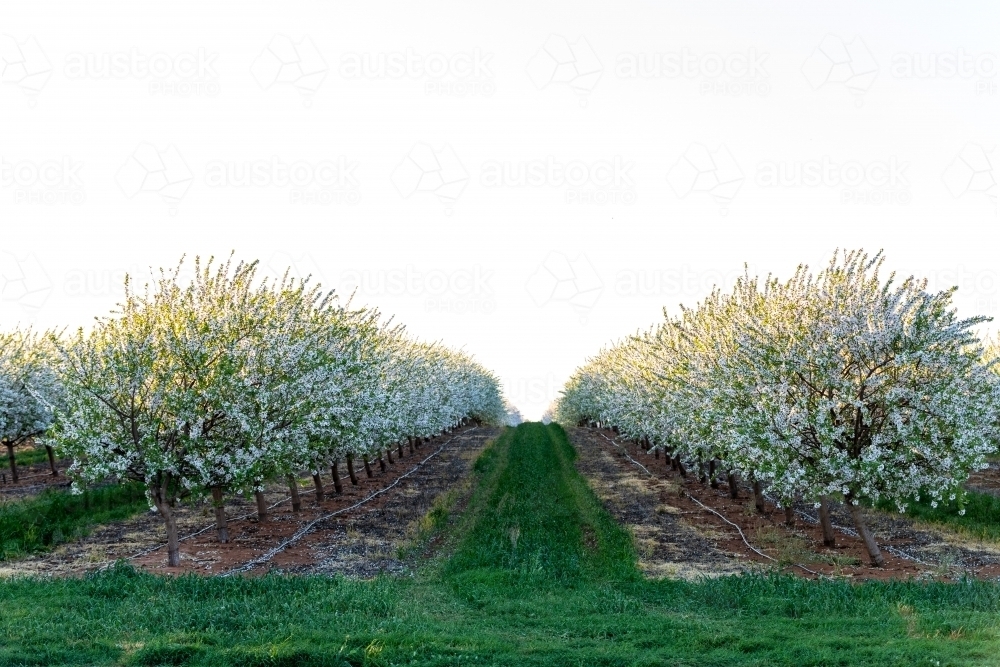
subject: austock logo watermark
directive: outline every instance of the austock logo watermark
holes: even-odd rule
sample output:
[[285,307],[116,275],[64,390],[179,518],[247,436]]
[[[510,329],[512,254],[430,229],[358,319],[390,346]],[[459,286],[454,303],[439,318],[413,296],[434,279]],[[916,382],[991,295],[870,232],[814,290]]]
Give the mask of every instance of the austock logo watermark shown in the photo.
[[656,79],[675,80],[684,79],[698,82],[699,93],[706,96],[764,96],[770,93],[769,75],[765,66],[769,54],[751,48],[744,52],[734,52],[722,54],[712,52],[696,53],[686,47],[678,51],[647,53],[621,53],[616,57],[615,72],[618,79]]
[[0,188],[12,190],[12,203],[30,205],[78,205],[84,203],[86,196],[81,173],[84,164],[68,156],[60,158],[39,161],[15,159],[0,155]]
[[479,265],[454,269],[429,269],[412,265],[401,268],[384,269],[344,270],[338,274],[336,284],[337,292],[347,295],[354,293],[364,297],[405,297],[421,299],[426,310],[431,312],[464,315],[468,314],[479,315],[494,313],[496,306],[496,297],[492,283],[494,272]]
[[563,383],[559,381],[555,375],[547,375],[517,376],[509,376],[501,378],[505,397],[516,406],[527,405],[544,405],[558,396],[559,392],[563,388]]
[[0,81],[7,85],[17,86],[28,96],[30,105],[34,105],[38,95],[44,87],[51,75],[52,67],[44,51],[33,36],[21,41],[10,35],[0,34]]
[[417,194],[434,195],[446,208],[446,213],[450,214],[454,205],[464,190],[469,180],[469,174],[452,147],[448,145],[433,146],[427,143],[417,143],[395,168],[391,175],[391,181],[402,198],[407,199]]
[[863,103],[862,97],[870,88],[878,75],[879,67],[874,57],[861,37],[857,36],[849,42],[833,35],[826,35],[818,46],[803,63],[802,72],[814,90],[829,86],[843,85],[857,98],[855,104],[860,107]]
[[586,324],[590,313],[599,299],[604,289],[604,283],[588,258],[582,255],[572,259],[562,252],[550,252],[543,262],[529,278],[525,288],[537,307],[542,307],[551,304],[567,304],[576,312],[582,324]]
[[975,92],[979,95],[996,95],[998,90],[997,76],[998,70],[998,57],[996,53],[988,52],[968,52],[962,47],[953,52],[909,53],[897,53],[892,56],[890,67],[890,75],[898,79],[959,79],[973,82]]
[[708,269],[697,269],[684,265],[676,268],[640,269],[627,269],[618,271],[615,278],[614,292],[617,297],[671,297],[700,298],[710,293],[713,288],[718,287],[728,291],[732,289],[738,279],[746,274],[755,275],[752,268],[724,271]]
[[1000,273],[990,269],[971,269],[961,264],[952,268],[937,268],[918,274],[917,278],[926,278],[927,288],[931,293],[958,287],[955,297],[957,304],[963,311],[967,308],[974,308],[977,313],[997,312],[1000,308]]
[[909,164],[892,156],[886,160],[858,161],[835,161],[829,155],[818,159],[794,161],[764,161],[758,164],[755,179],[756,186],[763,188],[820,188],[839,189],[841,203],[848,204],[873,205],[895,204],[904,205],[911,203],[910,183],[906,175]]
[[721,206],[720,212],[725,215],[728,211],[727,206],[732,202],[744,181],[744,174],[726,145],[720,145],[712,151],[703,144],[695,143],[689,146],[668,171],[667,178],[668,183],[678,197],[685,198],[693,193],[708,195],[714,201]]
[[271,158],[246,161],[233,161],[217,160],[209,162],[206,166],[204,182],[210,188],[251,188],[264,189],[271,188],[287,190],[290,204],[315,205],[357,204],[360,200],[360,192],[355,173],[358,164],[342,155],[332,159],[314,161],[300,160],[289,163],[276,156]]
[[632,204],[636,201],[635,185],[630,173],[635,164],[616,155],[608,159],[591,161],[577,160],[565,161],[550,157],[515,162],[509,161],[488,161],[483,164],[480,173],[480,185],[487,188],[509,187],[513,188],[530,187],[562,190],[567,204],[597,205],[612,204]]
[[587,102],[586,96],[595,88],[603,72],[603,65],[586,38],[581,36],[575,42],[571,42],[564,36],[552,34],[527,64],[526,73],[537,89],[542,90],[552,86],[566,86],[580,96],[580,106],[586,106]]
[[63,278],[62,291],[66,296],[75,298],[88,297],[123,296],[125,292],[124,288],[126,276],[141,282],[151,279],[148,268],[144,271],[137,265],[129,268],[93,269],[74,268],[66,272]]
[[64,296],[72,298],[105,298],[110,297],[119,298],[125,296],[125,281],[128,277],[134,290],[144,285],[153,284],[165,275],[172,278],[176,274],[177,285],[187,285],[195,280],[194,263],[189,259],[181,265],[179,273],[176,265],[165,267],[156,267],[134,264],[127,266],[122,265],[100,268],[82,268],[78,267],[67,270],[62,276],[61,291]]
[[219,55],[202,47],[190,52],[168,53],[164,52],[146,53],[135,46],[127,50],[91,53],[72,53],[66,57],[63,70],[68,79],[82,79],[105,80],[109,79],[146,81],[149,94],[155,96],[194,97],[215,97],[219,92],[219,77],[214,65]]
[[310,107],[312,98],[325,80],[328,70],[327,63],[310,37],[304,35],[298,42],[285,35],[275,35],[266,47],[260,52],[251,65],[251,74],[262,89],[268,90],[274,87],[290,87],[296,89],[304,98],[303,104]]
[[130,199],[140,195],[157,195],[169,206],[170,214],[175,214],[177,206],[187,192],[193,180],[194,176],[176,147],[171,144],[161,151],[151,143],[141,143],[126,160],[116,175],[116,182],[124,195]]
[[260,270],[263,276],[272,281],[280,281],[289,278],[296,280],[306,281],[313,286],[320,285],[325,292],[336,287],[326,282],[324,273],[311,255],[307,253],[293,255],[292,253],[281,251],[276,251],[261,265]]
[[409,79],[423,81],[426,95],[463,97],[472,96],[492,96],[495,91],[494,75],[490,63],[494,55],[477,48],[470,52],[460,52],[447,54],[434,52],[425,54],[419,53],[414,48],[407,48],[403,51],[368,53],[347,53],[341,57],[339,73],[342,78],[365,79]]
[[52,283],[44,267],[33,253],[16,253],[8,251],[0,251],[0,300],[6,304],[15,304],[19,309],[21,314],[31,320],[35,318],[48,299],[52,291]]
[[992,204],[995,215],[998,209],[998,180],[1000,176],[997,169],[1000,159],[996,154],[996,147],[969,143],[960,151],[946,168],[942,175],[945,185],[954,198],[979,196],[987,198]]

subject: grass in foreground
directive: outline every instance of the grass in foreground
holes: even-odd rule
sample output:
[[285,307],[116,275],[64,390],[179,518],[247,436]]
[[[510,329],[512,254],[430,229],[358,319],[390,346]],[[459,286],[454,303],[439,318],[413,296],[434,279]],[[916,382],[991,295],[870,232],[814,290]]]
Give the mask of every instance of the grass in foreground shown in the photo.
[[1000,665],[1000,587],[992,583],[813,582],[786,577],[730,577],[699,582],[644,581],[636,574],[630,539],[609,517],[572,467],[573,451],[559,427],[527,424],[505,431],[476,464],[477,488],[451,542],[453,554],[413,577],[359,582],[334,578],[269,576],[253,579],[164,578],[141,574],[125,567],[79,580],[13,580],[0,585],[0,664],[241,665],[794,665]]
[[85,490],[83,494],[75,495],[64,489],[49,489],[33,497],[0,503],[0,561],[47,550],[62,543],[83,537],[96,525],[122,520],[149,509],[142,485],[130,483]]

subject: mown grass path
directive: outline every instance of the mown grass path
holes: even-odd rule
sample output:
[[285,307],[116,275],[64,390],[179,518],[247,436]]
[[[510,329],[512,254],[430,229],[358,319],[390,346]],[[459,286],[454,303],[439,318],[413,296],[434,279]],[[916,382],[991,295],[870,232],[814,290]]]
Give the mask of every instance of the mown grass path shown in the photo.
[[483,480],[466,517],[466,527],[459,547],[445,568],[445,574],[456,581],[481,578],[487,582],[501,581],[507,584],[543,585],[549,581],[569,586],[581,579],[636,578],[633,540],[603,508],[573,465],[576,453],[560,428],[526,423],[515,430],[508,430],[494,447],[486,451],[476,464],[476,471]]
[[572,466],[574,452],[560,427],[525,424],[505,431],[476,462],[476,488],[463,515],[449,528],[444,553],[416,577],[352,581],[337,578],[268,576],[253,579],[163,578],[141,574],[124,567],[100,575],[74,580],[16,580],[0,584],[0,664],[399,665],[980,665],[1000,664],[1000,585],[976,581],[958,584],[812,582],[784,577],[731,577],[699,583],[643,580],[636,574],[630,536],[612,521]]

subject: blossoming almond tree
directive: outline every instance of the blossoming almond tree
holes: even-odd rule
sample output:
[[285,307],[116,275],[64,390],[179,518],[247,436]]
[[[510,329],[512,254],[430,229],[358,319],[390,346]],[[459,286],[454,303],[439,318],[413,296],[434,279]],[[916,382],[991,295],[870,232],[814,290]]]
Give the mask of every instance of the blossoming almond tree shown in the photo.
[[60,344],[66,391],[66,409],[59,414],[52,440],[60,452],[73,458],[69,471],[76,487],[109,478],[138,480],[147,485],[149,499],[164,519],[168,540],[168,560],[171,565],[179,564],[178,538],[173,509],[176,500],[190,489],[193,480],[185,476],[189,470],[184,461],[185,448],[170,405],[170,393],[173,387],[172,361],[162,356],[156,317],[134,294],[128,292],[117,316],[99,320],[88,334],[81,329]]
[[935,505],[946,497],[953,499],[970,471],[985,466],[985,457],[996,449],[996,378],[983,361],[983,348],[972,329],[988,318],[959,319],[951,305],[953,289],[933,294],[926,291],[926,284],[911,277],[897,284],[892,276],[883,282],[878,273],[884,258],[857,251],[836,256],[825,271],[814,277],[802,266],[793,278],[770,295],[771,316],[735,323],[743,332],[735,373],[757,388],[756,401],[745,409],[741,418],[766,434],[773,455],[768,460],[768,477],[777,493],[787,498],[798,492],[815,501],[828,494],[842,494],[874,565],[881,565],[884,559],[860,512],[862,501],[892,500],[903,512],[909,499],[928,495]]
[[[183,286],[177,281],[181,270],[162,272],[159,280],[140,294],[127,281],[124,302],[113,316],[99,320],[89,334],[81,330],[59,346],[66,392],[65,410],[60,411],[54,442],[74,460],[70,470],[77,485],[109,478],[132,479],[146,483],[149,498],[166,522],[170,566],[180,563],[174,506],[185,497],[212,492],[220,541],[227,540],[226,518],[221,506],[224,491],[254,491],[261,521],[267,517],[262,491],[267,480],[292,476],[342,451],[372,454],[401,432],[417,433],[426,427],[421,420],[437,426],[502,404],[497,381],[465,357],[451,356],[470,374],[436,378],[447,384],[485,379],[486,394],[458,407],[447,403],[447,392],[424,395],[407,407],[410,422],[398,423],[398,414],[410,396],[407,383],[389,382],[394,355],[423,348],[390,346],[387,336],[400,334],[377,323],[377,312],[351,311],[306,282],[287,278],[276,282],[256,279],[256,263],[201,264],[196,258],[194,281]],[[418,381],[426,385],[433,370],[418,353],[414,367]]]
[[[50,342],[52,334],[40,335],[30,330],[24,331],[16,330],[9,333],[0,333],[0,441],[6,448],[13,483],[19,478],[15,454],[16,447],[34,438],[41,445],[40,437],[52,426],[54,411],[59,401],[60,388],[54,365]],[[57,474],[51,449],[47,447],[52,474]]]
[[[176,282],[179,271],[162,274],[155,285],[138,294],[127,282],[125,300],[116,316],[100,320],[88,335],[81,330],[62,349],[68,403],[55,438],[60,448],[75,460],[70,469],[79,484],[112,477],[133,479],[147,484],[149,497],[167,525],[169,563],[176,566],[179,556],[173,508],[179,499],[211,490],[218,504],[223,488],[257,488],[277,457],[304,435],[299,427],[305,409],[300,386],[307,383],[312,349],[300,331],[306,310],[313,308],[317,295],[302,284],[256,282],[254,264],[203,266],[196,260],[194,281],[183,287]],[[225,515],[218,515],[220,538],[225,538]]]
[[970,470],[985,466],[985,456],[998,448],[998,378],[973,329],[987,318],[959,319],[951,305],[953,290],[929,294],[923,281],[880,279],[881,255],[871,258],[857,251],[836,254],[826,270],[814,276],[803,265],[788,282],[744,276],[729,295],[716,290],[704,301],[654,330],[603,352],[571,377],[556,411],[560,419],[574,423],[591,420],[611,425],[632,437],[649,433],[652,443],[668,443],[697,461],[716,461],[752,479],[761,509],[760,486],[766,483],[787,508],[797,497],[818,503],[827,542],[833,541],[827,509],[830,497],[843,497],[874,565],[884,560],[861,511],[862,504],[888,498],[903,512],[909,499],[928,495],[934,503],[954,498]]
[[326,380],[328,359],[323,350],[329,339],[325,315],[338,309],[335,297],[322,294],[319,287],[285,277],[281,282],[256,281],[256,264],[222,265],[214,273],[208,265],[203,271],[196,260],[195,282],[181,290],[172,284],[163,285],[159,292],[175,294],[162,305],[170,320],[164,330],[165,354],[178,360],[182,373],[177,398],[177,417],[185,433],[193,433],[186,459],[196,470],[197,487],[211,489],[215,506],[220,540],[226,541],[226,521],[221,505],[223,491],[253,492],[256,498],[260,520],[266,519],[267,509],[262,496],[263,483],[288,461],[296,459],[307,444],[309,418],[316,410]]

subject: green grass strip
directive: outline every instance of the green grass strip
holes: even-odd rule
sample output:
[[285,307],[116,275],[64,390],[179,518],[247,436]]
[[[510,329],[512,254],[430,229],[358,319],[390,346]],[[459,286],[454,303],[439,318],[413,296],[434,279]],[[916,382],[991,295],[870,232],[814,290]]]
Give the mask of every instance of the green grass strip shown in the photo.
[[[939,503],[937,507],[932,507],[930,500],[911,501],[908,505],[906,515],[919,520],[944,526],[966,536],[989,541],[1000,541],[1000,497],[985,493],[973,491],[966,491],[963,505],[953,501],[946,503]],[[890,503],[880,503],[879,508],[887,512],[895,513],[895,506]],[[959,514],[964,507],[965,513]]]
[[87,535],[94,526],[126,519],[149,509],[142,485],[131,483],[86,490],[77,496],[65,489],[47,489],[36,496],[0,503],[0,561],[48,550],[58,545]]
[[1000,664],[1000,584],[969,580],[958,583],[809,581],[786,576],[734,576],[702,581],[647,581],[636,575],[629,533],[616,526],[572,467],[574,453],[560,428],[530,424],[506,431],[477,460],[473,494],[451,537],[452,557],[416,576],[358,581],[324,577],[267,576],[252,578],[159,577],[140,573],[123,564],[103,573],[77,579],[15,579],[0,583],[0,665],[131,665],[294,666],[485,665],[528,667],[583,665],[630,667],[661,665],[939,666]]
[[475,522],[467,531],[445,573],[451,576],[477,571],[489,577],[498,576],[510,583],[522,580],[534,585],[546,582],[565,584],[582,578],[599,579],[636,577],[635,555],[631,536],[617,524],[601,505],[573,465],[576,454],[560,426],[525,423],[508,432],[476,463],[476,471],[485,478],[471,504]]

